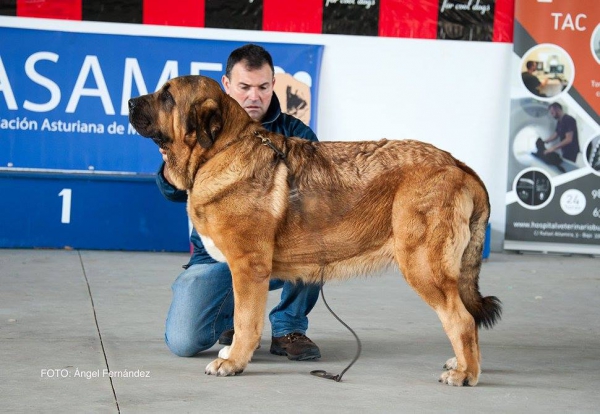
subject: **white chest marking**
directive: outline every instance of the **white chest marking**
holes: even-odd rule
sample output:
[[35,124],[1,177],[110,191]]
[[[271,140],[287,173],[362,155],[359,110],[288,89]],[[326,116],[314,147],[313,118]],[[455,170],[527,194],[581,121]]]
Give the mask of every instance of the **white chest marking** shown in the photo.
[[225,257],[221,251],[216,247],[212,239],[208,237],[201,235],[200,236],[201,240],[208,254],[215,260],[219,262],[227,262],[226,258]]

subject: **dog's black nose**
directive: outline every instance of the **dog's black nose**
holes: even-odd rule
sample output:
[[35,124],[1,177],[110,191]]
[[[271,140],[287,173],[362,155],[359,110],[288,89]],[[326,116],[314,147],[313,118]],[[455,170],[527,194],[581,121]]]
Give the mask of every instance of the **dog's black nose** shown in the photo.
[[129,99],[128,104],[130,110],[132,110],[136,105],[136,100],[132,98],[133,99]]

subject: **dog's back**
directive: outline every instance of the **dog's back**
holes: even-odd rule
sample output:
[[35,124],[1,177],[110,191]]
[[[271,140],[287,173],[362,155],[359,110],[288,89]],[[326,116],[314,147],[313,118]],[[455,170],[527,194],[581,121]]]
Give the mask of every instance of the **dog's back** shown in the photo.
[[436,203],[446,192],[448,171],[453,171],[462,186],[470,176],[470,191],[477,191],[485,221],[490,213],[486,190],[479,178],[470,168],[447,153],[429,144],[410,140],[389,140],[357,142],[312,142],[288,137],[288,151],[285,163],[288,170],[287,182],[291,193],[281,195],[289,198],[288,208],[278,234],[274,259],[274,272],[282,278],[308,277],[315,282],[320,276],[320,268],[326,264],[327,278],[342,278],[369,272],[396,262],[394,235],[394,206],[403,195],[409,195],[409,201],[403,201],[401,207],[413,210],[414,216],[436,209]]

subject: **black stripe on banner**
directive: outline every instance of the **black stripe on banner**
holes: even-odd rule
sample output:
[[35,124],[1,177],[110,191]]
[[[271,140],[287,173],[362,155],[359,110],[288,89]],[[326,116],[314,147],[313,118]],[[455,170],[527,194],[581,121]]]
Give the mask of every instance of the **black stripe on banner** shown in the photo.
[[82,20],[127,23],[143,23],[143,0],[104,0],[100,1],[96,0],[82,0]]
[[438,19],[438,27],[437,38],[449,40],[486,41],[493,42],[493,33],[495,4],[495,0],[479,0],[475,3],[471,0],[439,0]]
[[16,16],[16,0],[0,0],[0,15],[11,16]]
[[216,28],[251,30],[262,30],[263,12],[263,0],[205,0],[205,27]]
[[352,1],[328,0],[323,0],[323,20],[322,33],[327,34],[336,34],[357,35],[378,36],[379,1],[375,0]]

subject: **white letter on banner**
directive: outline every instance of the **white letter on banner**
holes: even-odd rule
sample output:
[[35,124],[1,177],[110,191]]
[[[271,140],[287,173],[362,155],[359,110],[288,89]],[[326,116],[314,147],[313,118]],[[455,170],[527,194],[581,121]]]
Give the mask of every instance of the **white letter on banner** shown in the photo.
[[[85,59],[66,109],[66,113],[74,113],[81,97],[82,96],[97,96],[101,98],[106,115],[114,115],[115,111],[111,101],[107,86],[100,67],[97,56],[92,56],[88,55]],[[97,85],[97,89],[85,88],[85,83],[88,77],[90,70],[91,70]]]
[[35,64],[41,60],[48,60],[56,63],[60,56],[51,52],[38,52],[33,54],[26,60],[25,67],[26,73],[31,80],[44,87],[50,91],[50,99],[48,102],[41,104],[34,103],[28,100],[24,101],[23,107],[28,110],[36,112],[47,112],[56,108],[60,102],[61,96],[61,91],[57,84],[51,80],[39,74],[35,69]]
[[18,108],[11,86],[6,72],[0,55],[0,92],[2,92],[4,96],[8,109],[13,110],[17,110]]
[[128,108],[128,102],[131,97],[133,79],[140,95],[144,95],[148,93],[146,85],[137,59],[135,58],[126,58],[125,62],[122,97],[121,108],[121,115],[127,115],[129,111]]
[[[146,85],[138,62],[136,58],[127,58],[125,64],[122,99],[121,104],[121,115],[127,115],[129,111],[128,108],[128,101],[131,97],[132,89],[132,77],[134,80],[140,96],[148,93]],[[178,76],[178,61],[167,61],[159,78],[155,91],[159,89],[168,80]]]
[[223,69],[223,65],[220,63],[198,62],[191,62],[190,71],[190,75],[200,75],[202,71],[214,71],[221,72]]
[[166,62],[156,87],[155,91],[159,90],[163,85],[166,82],[170,79],[174,78],[178,76],[178,62],[170,60]]

